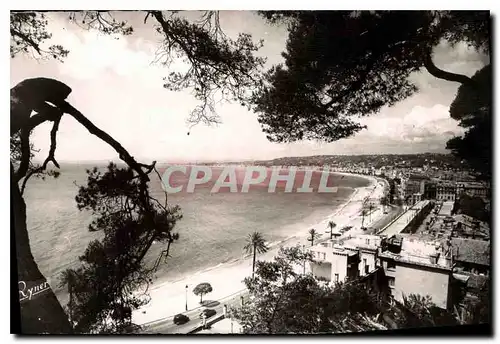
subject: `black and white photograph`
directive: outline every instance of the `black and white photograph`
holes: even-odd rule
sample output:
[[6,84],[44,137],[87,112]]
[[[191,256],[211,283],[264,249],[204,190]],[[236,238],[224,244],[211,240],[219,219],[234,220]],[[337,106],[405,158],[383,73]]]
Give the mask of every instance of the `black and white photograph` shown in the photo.
[[[169,335],[250,337],[254,335],[393,336],[398,334],[425,335],[492,335],[493,139],[493,14],[490,9],[424,10],[318,9],[272,10],[61,10],[16,9],[13,2],[10,15],[10,331],[14,335]],[[165,7],[183,7],[166,1]]]

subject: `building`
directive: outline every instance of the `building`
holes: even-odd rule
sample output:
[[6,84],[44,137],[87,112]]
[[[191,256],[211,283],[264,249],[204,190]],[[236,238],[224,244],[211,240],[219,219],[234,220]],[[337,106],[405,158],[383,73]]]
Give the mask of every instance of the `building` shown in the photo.
[[464,238],[475,239],[490,240],[490,229],[489,225],[485,222],[476,219],[470,216],[463,214],[453,215],[454,224],[453,233],[454,236]]
[[460,272],[453,273],[454,281],[458,281],[457,286],[457,294],[455,297],[458,303],[462,302],[468,299],[477,300],[477,298],[489,283],[489,276],[479,275],[473,274],[469,272],[460,271]]
[[451,243],[453,250],[455,266],[455,271],[459,271],[470,272],[474,274],[479,274],[488,275],[490,270],[490,242],[488,241],[460,238],[452,238]]
[[410,294],[429,295],[437,306],[444,309],[450,308],[452,304],[452,250],[450,246],[445,246],[436,242],[426,242],[409,237],[394,236],[383,241],[378,253],[379,262],[385,273],[392,297],[399,302],[403,302],[403,296],[407,296]]
[[313,255],[314,262],[310,262],[309,269],[315,277],[320,278],[333,283],[338,282],[345,282],[368,274],[376,269],[376,256],[382,240],[381,237],[374,235],[360,235],[344,240],[332,239],[309,248],[309,250]]
[[344,245],[358,250],[360,260],[358,268],[359,276],[364,276],[374,271],[376,267],[378,247],[380,247],[382,239],[380,236],[374,235],[357,235],[357,236],[344,242]]
[[337,242],[337,240],[330,240],[314,246],[309,249],[313,256],[314,262],[309,263],[310,270],[314,276],[332,283],[343,282],[357,278],[359,275],[358,267],[360,262],[359,251],[347,248]]
[[490,187],[487,185],[482,183],[476,182],[458,182],[457,185],[457,195],[464,193],[472,197],[479,197],[485,199],[489,199],[490,197]]
[[[411,174],[407,180],[406,181],[404,188],[405,199],[406,199],[408,203],[412,201],[413,199],[413,195],[416,194],[420,194],[420,195],[424,194],[425,190],[425,184],[429,179],[427,176],[415,174]],[[410,204],[414,204],[417,202],[414,202]]]
[[413,205],[417,204],[419,202],[423,199],[423,195],[420,193],[416,193],[409,195],[407,199],[407,203]]
[[454,202],[452,201],[445,201],[447,202],[443,202],[439,208],[437,215],[441,217],[448,217],[452,215],[452,211],[454,207]]
[[430,200],[435,192],[435,199],[439,201],[454,201],[463,193],[464,193],[472,197],[479,197],[485,199],[490,199],[490,187],[485,184],[477,182],[439,182],[435,187],[435,191],[433,189],[432,183],[428,186],[426,192]]
[[449,201],[454,202],[456,198],[457,194],[457,186],[453,183],[438,183],[436,187],[436,200],[439,201]]
[[437,198],[437,183],[433,181],[429,181],[431,182],[426,182],[424,186],[424,190],[423,199],[434,200],[438,199]]

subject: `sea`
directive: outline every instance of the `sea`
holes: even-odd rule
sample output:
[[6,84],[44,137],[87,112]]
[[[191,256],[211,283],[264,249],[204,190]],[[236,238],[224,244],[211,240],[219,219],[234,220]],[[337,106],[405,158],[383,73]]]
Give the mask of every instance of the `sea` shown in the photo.
[[[347,200],[356,188],[368,186],[369,182],[366,178],[332,173],[328,178],[328,185],[338,187],[335,193],[310,193],[284,192],[284,185],[279,183],[276,192],[268,192],[268,187],[251,187],[249,193],[213,192],[211,187],[198,186],[192,193],[183,192],[168,194],[169,205],[180,205],[183,216],[174,229],[181,236],[171,247],[170,257],[157,268],[156,283],[176,281],[192,274],[248,257],[243,249],[248,235],[255,231],[262,233],[269,246],[277,245],[289,238],[302,232],[306,234],[310,227],[325,219]],[[66,288],[59,286],[60,273],[68,268],[77,268],[80,264],[79,257],[83,254],[90,241],[102,238],[102,233],[89,231],[88,226],[93,218],[91,212],[77,210],[75,199],[79,186],[86,185],[87,176],[86,171],[97,164],[62,163],[59,178],[32,178],[27,184],[24,195],[27,206],[27,222],[32,252],[39,267],[62,303],[67,300]],[[151,194],[160,200],[164,200],[164,189],[160,180],[153,175],[150,186]],[[165,245],[155,242],[146,257],[144,263],[152,266]],[[313,184],[319,180],[319,175],[313,175]],[[324,232],[327,228],[317,228],[318,232]],[[101,164],[97,168],[104,170],[106,166]]]

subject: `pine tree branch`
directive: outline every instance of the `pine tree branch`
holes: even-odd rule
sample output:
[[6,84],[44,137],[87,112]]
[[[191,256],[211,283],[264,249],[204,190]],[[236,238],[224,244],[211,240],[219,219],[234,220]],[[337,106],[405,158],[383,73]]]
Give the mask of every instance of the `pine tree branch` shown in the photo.
[[12,36],[16,36],[25,42],[30,46],[37,51],[37,53],[41,55],[41,50],[38,44],[34,42],[31,38],[21,32],[16,30],[11,27],[10,30],[10,32]]
[[96,126],[80,112],[67,102],[63,102],[61,110],[68,114],[74,118],[81,124],[92,134],[98,137],[105,142],[111,146],[118,153],[121,160],[122,160],[139,175],[141,179],[145,182],[149,182],[150,180],[146,172],[141,168],[153,169],[150,165],[141,164],[137,162],[121,144],[108,134]]
[[424,66],[430,74],[437,78],[453,82],[457,82],[462,84],[466,84],[475,87],[476,83],[472,79],[465,75],[445,71],[437,67],[432,60],[432,53],[430,49],[425,53],[424,62]]

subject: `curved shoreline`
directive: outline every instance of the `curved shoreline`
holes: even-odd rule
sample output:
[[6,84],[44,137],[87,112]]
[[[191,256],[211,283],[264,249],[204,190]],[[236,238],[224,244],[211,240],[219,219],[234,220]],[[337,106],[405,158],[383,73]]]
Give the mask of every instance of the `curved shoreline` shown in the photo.
[[[169,317],[184,311],[187,303],[188,309],[193,309],[199,307],[196,297],[192,294],[192,290],[196,284],[203,282],[210,282],[214,291],[205,297],[217,300],[244,290],[243,279],[251,273],[251,257],[236,258],[232,261],[220,263],[211,267],[201,270],[189,276],[185,276],[174,281],[165,281],[156,286],[151,286],[148,292],[151,298],[147,305],[133,312],[133,321],[138,324],[143,324]],[[375,177],[341,172],[330,172],[336,174],[360,177],[370,180],[368,186],[354,188],[355,190],[343,204],[336,206],[333,212],[314,225],[304,228],[288,237],[275,243],[267,253],[259,256],[259,260],[272,260],[281,246],[292,246],[306,243],[309,228],[318,228],[322,226],[326,228],[327,222],[334,219],[338,226],[345,226],[350,224],[354,221],[361,210],[361,204],[364,199],[373,195],[380,183]],[[321,229],[319,234],[323,234]]]
[[[315,228],[324,223],[326,225],[332,218],[336,216],[347,206],[353,201],[353,199],[358,193],[360,189],[368,188],[372,185],[377,182],[373,177],[350,173],[338,172],[328,172],[334,174],[358,177],[369,180],[369,186],[353,187],[349,187],[354,190],[343,203],[334,205],[335,208],[333,212],[319,219],[314,220],[314,223],[310,225],[306,225],[299,231],[289,235],[279,240],[268,243],[269,250],[277,249],[295,239],[303,239],[307,237],[307,231],[312,228]],[[223,268],[242,261],[253,258],[251,254],[241,256],[232,258],[214,265],[195,270],[191,272],[183,272],[181,276],[176,276],[171,279],[158,277],[157,279],[160,280],[158,285],[150,286],[149,290],[155,290],[169,283],[175,283],[186,279],[186,275],[190,273],[196,275],[208,272],[218,268]],[[319,231],[320,236],[324,233]]]

